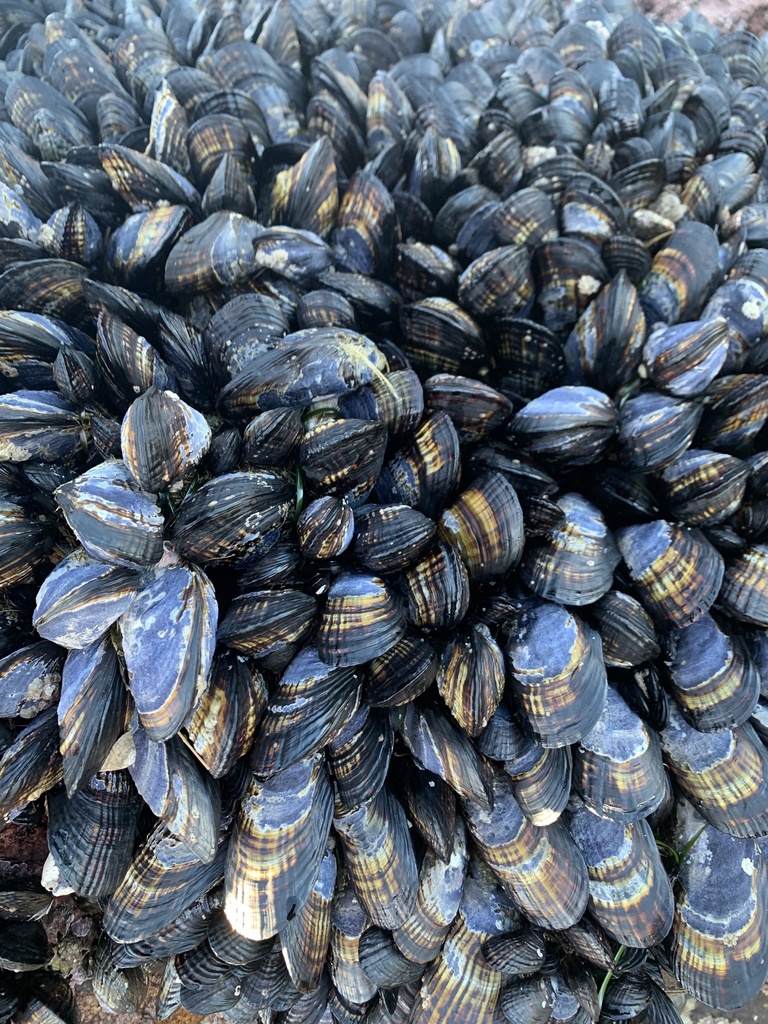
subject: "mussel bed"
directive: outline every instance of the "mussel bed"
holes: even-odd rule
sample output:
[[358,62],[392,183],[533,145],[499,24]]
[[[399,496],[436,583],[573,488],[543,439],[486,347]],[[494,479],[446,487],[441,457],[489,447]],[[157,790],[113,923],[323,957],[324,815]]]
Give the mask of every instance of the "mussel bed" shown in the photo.
[[158,1021],[184,1010],[267,1024],[676,1024],[673,986],[720,1010],[748,1003],[768,974],[768,46],[750,31],[719,32],[694,10],[672,26],[641,16],[628,0],[491,0],[479,6],[464,0],[12,0],[0,12],[0,829],[43,822],[50,848],[40,884],[0,879],[0,1024],[74,1024],[78,1014],[61,958],[53,959],[43,922],[65,894],[100,925],[87,967],[104,1012],[146,1010],[152,981]]

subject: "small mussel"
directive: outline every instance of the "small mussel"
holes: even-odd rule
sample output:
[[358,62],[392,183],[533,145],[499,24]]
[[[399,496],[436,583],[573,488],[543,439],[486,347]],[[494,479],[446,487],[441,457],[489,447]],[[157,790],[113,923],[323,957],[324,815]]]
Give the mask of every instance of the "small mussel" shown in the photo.
[[467,570],[462,559],[452,545],[442,543],[403,574],[402,581],[406,597],[406,616],[411,623],[421,627],[450,629],[459,624],[468,610],[470,598],[470,583]]
[[121,429],[121,443],[124,459],[140,487],[147,492],[158,492],[192,470],[206,454],[211,441],[211,430],[203,416],[171,392],[160,392],[152,386],[134,402],[125,415]]
[[513,418],[508,428],[510,433],[531,454],[555,465],[584,465],[597,461],[606,449],[616,429],[618,412],[608,397],[595,389],[582,386],[565,386],[548,391],[527,403]]
[[296,523],[296,530],[299,546],[303,554],[310,558],[325,560],[337,557],[343,553],[352,541],[355,530],[354,515],[346,499],[327,495],[315,500],[303,510]]
[[662,468],[680,456],[691,443],[701,420],[703,410],[699,405],[652,392],[646,392],[626,402],[619,415],[618,436],[622,464],[629,470],[648,472]]
[[360,573],[340,573],[329,589],[318,632],[318,651],[321,658],[329,664],[338,666],[359,665],[383,654],[399,639],[405,629],[405,621],[390,589],[380,578]]
[[[196,567],[174,564],[154,570],[146,585],[120,619],[120,632],[128,681],[142,725],[152,740],[162,741],[175,734],[198,701],[206,684],[212,662],[218,609],[214,589],[208,577]],[[158,620],[168,623],[163,631],[163,656],[157,650]]]
[[382,424],[370,420],[339,419],[324,422],[308,429],[299,446],[298,457],[302,472],[313,492],[346,495],[353,505],[361,504],[372,490],[383,464],[386,446],[387,434]]
[[295,492],[286,476],[276,471],[258,470],[250,472],[235,472],[212,479],[197,490],[189,493],[179,508],[172,531],[172,541],[183,557],[202,563],[225,560],[256,550],[275,541],[291,510]]
[[374,924],[382,928],[393,930],[404,924],[414,910],[418,891],[418,871],[403,806],[383,787],[374,797],[350,811],[337,805],[334,815],[334,826],[340,840],[349,877],[360,902]]
[[53,391],[34,391],[20,390],[0,397],[0,457],[6,462],[22,462],[32,459],[54,462],[70,458],[81,445],[81,425],[78,417],[69,404]]
[[109,461],[97,466],[56,490],[56,498],[71,528],[92,557],[126,566],[149,565],[158,562],[163,552],[163,519],[159,507],[151,496],[139,489],[123,462]]
[[689,449],[664,468],[660,475],[662,493],[666,504],[675,519],[691,526],[706,526],[724,521],[738,509],[746,491],[749,472],[747,464],[734,456],[717,452]]
[[424,397],[426,409],[431,412],[441,410],[447,412],[454,424],[461,442],[479,440],[503,426],[512,413],[513,407],[509,399],[488,385],[472,379],[450,374],[435,374],[424,383]]
[[764,627],[768,626],[768,590],[766,586],[766,567],[768,563],[768,546],[761,544],[755,544],[738,553],[727,565],[719,598],[725,609],[738,620]]
[[535,825],[547,825],[557,820],[568,803],[571,788],[572,758],[569,747],[548,748],[525,738],[515,757],[504,762],[504,771],[512,780],[515,798],[526,817]]
[[472,736],[477,735],[488,723],[503,695],[506,681],[503,653],[486,626],[477,624],[462,632],[444,648],[437,675],[437,688],[458,723]]
[[649,334],[643,349],[643,364],[650,379],[657,388],[678,398],[690,398],[702,393],[720,372],[727,354],[727,323],[721,316],[709,320],[688,322],[668,327],[660,327]]
[[592,604],[607,593],[613,582],[613,573],[621,557],[599,509],[579,494],[569,493],[558,498],[556,504],[564,512],[564,522],[546,534],[541,545],[529,548],[520,567],[520,574],[526,585],[541,597],[570,605],[585,605]]
[[380,505],[366,504],[357,511],[354,520],[354,552],[357,559],[367,568],[375,572],[395,572],[405,568],[423,554],[430,545],[436,531],[436,524],[420,512],[406,505]]
[[709,226],[695,221],[687,221],[678,227],[662,249],[657,252],[650,271],[640,288],[640,300],[651,323],[662,321],[668,324],[676,324],[698,314],[707,298],[710,288],[718,273],[718,248],[715,233]]
[[504,573],[519,561],[524,541],[522,510],[514,488],[502,474],[488,473],[477,478],[472,487],[460,494],[457,500],[443,512],[438,522],[438,537],[454,546],[461,556],[471,580],[482,581]]
[[261,775],[270,775],[316,753],[334,737],[357,709],[360,701],[360,681],[352,667],[332,667],[323,662],[312,648],[305,647],[289,663],[271,694],[250,757],[250,767]]
[[613,589],[591,608],[591,612],[602,639],[604,660],[607,667],[630,668],[641,665],[657,656],[660,650],[652,620],[640,603],[633,596]]

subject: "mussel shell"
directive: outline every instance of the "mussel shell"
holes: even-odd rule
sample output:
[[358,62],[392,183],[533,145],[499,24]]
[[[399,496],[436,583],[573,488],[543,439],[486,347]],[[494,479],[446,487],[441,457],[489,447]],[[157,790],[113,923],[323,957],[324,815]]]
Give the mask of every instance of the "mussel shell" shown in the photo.
[[671,959],[675,975],[688,991],[709,1005],[728,1010],[752,998],[762,985],[766,974],[766,947],[768,943],[764,923],[768,907],[768,866],[755,841],[725,835],[709,825],[703,826],[697,816],[689,813],[682,841],[696,839],[681,864],[672,934]]
[[545,977],[517,979],[503,989],[500,999],[500,1005],[505,1019],[513,1024],[546,1024],[555,1009],[556,995],[551,980]]
[[634,597],[619,591],[612,590],[597,602],[591,610],[602,640],[604,661],[607,667],[629,668],[637,666],[656,657],[660,650],[652,620],[648,614]]
[[524,246],[513,245],[492,249],[474,260],[460,276],[458,284],[458,303],[476,318],[491,318],[501,313],[508,315],[525,315],[533,296],[533,279],[531,274],[528,251]]
[[679,398],[690,398],[704,391],[721,370],[728,352],[727,333],[727,322],[721,317],[715,317],[707,320],[688,322],[672,326],[660,327],[650,333],[643,348],[643,361],[650,378],[659,389]]
[[329,589],[318,633],[318,652],[322,660],[334,666],[360,665],[387,652],[405,631],[405,623],[393,593],[381,578],[356,572],[346,572],[338,575]]
[[490,965],[504,974],[523,976],[537,973],[545,961],[545,943],[542,934],[530,928],[524,928],[519,931],[509,934],[493,936],[483,946],[483,955]]
[[469,489],[460,494],[457,500],[441,514],[438,524],[438,537],[454,546],[459,553],[471,580],[477,582],[505,573],[519,561],[524,543],[522,511],[515,490],[505,477],[497,473],[487,473],[477,478]]
[[568,802],[571,787],[572,759],[570,747],[547,748],[525,737],[514,758],[504,761],[504,772],[512,779],[514,795],[523,813],[533,824],[541,826],[550,824],[558,819]]
[[672,325],[696,316],[704,304],[718,272],[717,239],[710,226],[689,220],[678,227],[661,250],[657,252],[650,271],[640,288],[640,299],[650,323],[661,321]]
[[241,372],[250,360],[267,351],[289,332],[289,324],[285,313],[276,299],[268,295],[248,294],[234,296],[214,313],[204,329],[202,336],[207,356],[218,382],[225,383]]
[[124,460],[141,489],[150,492],[158,492],[188,473],[201,461],[210,446],[211,430],[203,416],[172,392],[160,391],[151,386],[133,403],[126,413],[121,428],[121,445]]
[[135,755],[129,769],[140,795],[153,812],[167,827],[173,836],[185,845],[204,863],[212,861],[216,854],[221,818],[220,788],[191,755],[186,746],[173,736],[166,742],[157,743],[151,740],[146,731],[132,721],[132,736]]
[[755,709],[760,694],[760,677],[739,639],[724,632],[710,615],[705,614],[684,630],[675,630],[664,637],[665,662],[676,700],[684,716],[696,729],[705,732],[721,729],[732,729],[745,723]]
[[296,521],[296,530],[299,546],[303,554],[310,558],[321,560],[335,558],[342,554],[352,541],[355,529],[354,513],[345,499],[331,495],[327,495],[317,499],[306,507]]
[[385,425],[391,437],[408,437],[420,422],[424,413],[424,396],[421,383],[416,373],[409,369],[400,369],[383,376],[374,378],[367,387],[342,395],[339,401],[339,407],[345,416],[377,420]]
[[289,664],[271,695],[252,750],[250,763],[253,770],[262,775],[268,775],[286,768],[318,751],[329,742],[357,709],[360,697],[360,685],[354,670],[348,667],[332,667],[320,660],[316,652],[306,646]]
[[99,148],[99,155],[103,167],[114,189],[135,212],[147,206],[162,205],[169,201],[188,206],[195,214],[200,208],[200,196],[187,179],[166,165],[146,155],[120,145],[104,144]]
[[384,784],[392,753],[394,738],[389,722],[380,712],[362,705],[330,743],[327,752],[329,767],[335,783],[337,802],[348,808],[353,808],[372,798]]
[[768,754],[749,722],[733,730],[704,733],[698,731],[686,722],[675,702],[670,702],[669,721],[660,736],[665,759],[676,783],[705,820],[723,832],[740,837],[753,837],[768,835]]
[[710,448],[738,455],[751,450],[752,443],[768,419],[768,392],[765,376],[756,374],[738,374],[719,377],[710,385],[705,394],[705,410],[696,440],[699,447]]
[[607,684],[599,637],[572,613],[559,605],[544,601],[528,603],[520,609],[516,630],[509,635],[506,650],[510,665],[510,682],[521,704],[534,735],[543,746],[564,746],[578,741],[594,727],[602,711],[605,700]]
[[625,273],[621,272],[603,287],[576,324],[564,347],[564,352],[570,382],[596,387],[610,394],[628,383],[636,372],[641,359],[646,331],[645,316],[640,306],[635,288]]
[[22,462],[32,459],[54,462],[68,460],[81,445],[81,425],[75,411],[54,391],[34,391],[20,390],[0,397],[0,457],[6,462]]
[[594,389],[581,386],[565,386],[550,390],[528,402],[513,418],[508,429],[528,452],[555,465],[579,466],[598,461],[609,443],[615,431],[618,415],[614,406],[605,394]]
[[768,546],[761,544],[756,544],[747,548],[730,560],[725,571],[719,596],[719,600],[727,612],[738,620],[764,627],[768,625],[768,604],[766,588],[766,560],[768,560]]
[[520,567],[520,575],[528,587],[543,598],[574,606],[592,604],[607,593],[613,582],[613,573],[621,557],[599,509],[579,494],[569,493],[557,499],[556,505],[564,512],[564,524],[546,533],[542,546],[529,548]]
[[140,806],[136,798],[136,791],[126,772],[108,772],[93,776],[85,787],[68,798],[62,793],[53,792],[48,798],[48,841],[51,852],[58,866],[60,878],[80,895],[94,899],[110,895],[118,886],[129,866]]
[[287,922],[280,932],[280,942],[284,959],[293,984],[302,992],[314,993],[320,988],[329,946],[332,912],[337,871],[337,862],[332,841],[330,841],[308,899],[292,919]]
[[366,700],[373,707],[395,707],[408,703],[427,689],[436,678],[438,663],[436,652],[428,640],[419,633],[407,632],[381,656],[372,660],[366,667]]
[[693,526],[706,526],[724,521],[740,507],[746,489],[749,469],[746,464],[733,456],[723,453],[689,449],[677,459],[667,465],[661,475],[661,484],[667,506],[676,519]]
[[171,294],[188,295],[237,284],[256,272],[257,267],[254,249],[254,241],[261,236],[263,229],[255,222],[237,213],[224,210],[212,213],[201,223],[194,226],[179,238],[170,251],[165,263],[164,280],[165,289]]
[[402,795],[409,817],[423,840],[439,859],[446,861],[450,859],[454,845],[457,822],[456,798],[453,790],[438,776],[417,766],[414,762],[408,769],[403,780]]
[[412,1024],[426,1024],[433,1019],[473,1020],[492,1019],[499,997],[502,980],[500,972],[489,968],[481,952],[483,943],[492,935],[508,929],[513,918],[506,900],[491,888],[493,883],[487,876],[481,881],[468,876],[457,916],[445,942],[441,954],[425,974],[410,1017]]
[[210,677],[197,705],[185,724],[185,730],[192,750],[211,775],[215,778],[223,777],[251,746],[259,722],[267,706],[267,690],[265,681],[259,672],[252,668],[244,658],[226,651],[221,651],[214,655]]
[[460,373],[468,367],[479,362],[485,354],[485,346],[481,330],[471,315],[447,298],[437,297],[424,299],[403,307],[400,313],[400,321],[404,342],[404,350],[418,371],[425,373]]
[[436,518],[458,483],[460,468],[460,448],[458,435],[449,416],[442,411],[425,417],[413,435],[409,445],[386,462],[379,476],[374,493],[376,499],[387,504],[407,504],[432,518]]
[[193,225],[188,207],[176,205],[159,207],[136,213],[129,217],[111,235],[106,252],[106,259],[118,282],[128,288],[156,291],[165,262],[170,252],[180,238]]
[[82,649],[69,652],[62,673],[61,695],[57,711],[60,735],[60,747],[63,758],[63,776],[67,792],[70,797],[100,769],[111,749],[127,727],[128,695],[115,648],[109,636],[105,634]]
[[322,754],[316,754],[278,772],[263,783],[252,777],[242,802],[227,857],[225,881],[225,914],[235,930],[249,938],[259,940],[275,935],[305,903],[309,897],[323,859],[333,813],[332,794]]
[[495,772],[493,788],[493,812],[489,811],[470,801],[465,802],[465,819],[470,833],[481,855],[499,880],[507,893],[533,923],[546,928],[567,928],[580,918],[586,906],[588,895],[587,874],[583,859],[561,822],[539,827],[529,823],[512,795],[511,781]]
[[378,987],[388,989],[418,981],[423,973],[423,966],[410,960],[402,954],[390,936],[381,929],[372,928],[364,932],[359,942],[359,952],[361,968],[371,982]]
[[296,451],[303,434],[303,427],[298,410],[278,408],[261,413],[249,422],[243,433],[244,457],[249,464],[264,467],[279,466],[289,461]]
[[475,736],[486,726],[502,697],[506,682],[503,653],[486,626],[478,624],[461,633],[444,648],[437,674],[437,688],[458,723],[471,736]]
[[661,941],[672,927],[673,905],[672,890],[650,827],[644,820],[620,824],[598,816],[586,808],[573,810],[570,816],[569,828],[585,859],[589,875],[590,909],[595,918],[615,940],[629,947],[649,947]]
[[350,419],[329,420],[307,430],[299,446],[298,456],[301,469],[309,485],[315,492],[339,495],[349,494],[354,505],[362,503],[373,488],[384,461],[387,433],[383,425],[374,421]]
[[55,496],[70,526],[88,553],[94,558],[130,567],[155,564],[163,554],[163,519],[158,506],[150,495],[138,490],[129,471],[121,462],[108,461],[56,489]]
[[406,616],[409,622],[419,627],[449,629],[459,624],[468,610],[470,598],[470,580],[463,560],[451,544],[442,543],[403,574],[402,583],[406,598]]
[[512,413],[513,407],[508,398],[488,385],[472,379],[450,374],[435,374],[425,382],[424,389],[425,408],[430,412],[445,411],[451,418],[462,442],[478,441],[502,426]]
[[322,237],[327,237],[336,219],[339,203],[336,166],[331,141],[321,136],[301,157],[294,166],[277,174],[271,193],[269,223],[286,225],[311,231]]
[[354,553],[357,560],[365,567],[375,572],[395,572],[405,568],[419,557],[429,546],[436,530],[435,523],[420,512],[406,505],[374,505],[368,504],[358,510],[354,520]]
[[679,457],[689,446],[697,430],[702,417],[702,409],[699,405],[651,392],[646,392],[626,402],[619,415],[618,436],[622,464],[629,470],[645,472],[661,469]]
[[630,822],[644,819],[660,806],[665,794],[664,770],[658,736],[627,705],[614,689],[609,686],[603,711],[592,730],[583,737],[574,749],[574,783],[587,807],[598,815],[620,822]]
[[419,886],[415,905],[412,912],[402,925],[393,931],[393,938],[397,947],[409,960],[419,964],[429,963],[436,957],[454,919],[460,903],[464,884],[468,858],[465,829],[459,817],[452,839],[451,851],[442,858],[430,848],[425,854],[419,873]]
[[16,808],[24,805],[55,786],[62,778],[63,772],[61,755],[58,746],[58,732],[55,708],[49,708],[37,715],[15,738],[13,743],[4,750],[0,762],[0,814],[3,818]]
[[46,535],[37,522],[30,518],[22,507],[14,502],[0,499],[0,587],[5,588],[28,581],[33,578],[36,567],[46,557]]
[[400,733],[405,743],[417,763],[443,780],[461,797],[490,811],[492,796],[492,774],[490,766],[479,754],[465,733],[454,726],[450,718],[436,709],[426,708],[419,712],[411,703],[406,709]]
[[358,898],[374,924],[382,928],[394,929],[402,925],[414,909],[418,888],[418,872],[404,810],[386,788],[382,788],[373,798],[354,809],[344,809],[337,806],[334,816],[334,827],[340,839],[349,876]]
[[717,597],[723,577],[723,561],[720,555],[697,530],[683,530],[663,520],[657,520],[650,523],[620,529],[617,534],[617,542],[640,597],[650,613],[662,621],[681,628],[688,625],[709,610]]
[[300,591],[286,587],[277,591],[265,590],[248,592],[235,597],[219,625],[218,640],[227,646],[257,658],[285,652],[308,634],[315,616],[317,605],[316,599]]
[[257,470],[249,472],[234,472],[210,480],[196,491],[188,495],[179,508],[172,530],[172,542],[183,556],[199,563],[215,562],[231,559],[276,540],[276,535],[286,521],[292,506],[293,493],[288,477],[277,471]]
[[32,719],[39,713],[58,702],[63,662],[62,651],[46,640],[23,647],[0,660],[0,718],[15,718]]
[[[202,570],[177,564],[155,570],[154,575],[120,619],[120,629],[128,682],[142,725],[151,739],[159,743],[175,734],[198,702],[206,685],[213,657],[218,607],[213,586]],[[158,633],[162,639],[162,655],[158,647]],[[167,623],[158,631],[158,622]]]

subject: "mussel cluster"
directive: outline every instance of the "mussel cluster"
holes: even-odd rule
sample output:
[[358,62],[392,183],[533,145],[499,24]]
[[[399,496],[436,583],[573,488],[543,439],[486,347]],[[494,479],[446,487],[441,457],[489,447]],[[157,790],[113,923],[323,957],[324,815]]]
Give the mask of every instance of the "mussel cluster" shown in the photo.
[[[160,980],[156,1014],[223,1012],[233,1024],[586,1024],[603,1021],[675,1024],[671,980],[710,1006],[733,1008],[754,997],[768,968],[768,681],[768,48],[746,30],[721,35],[694,11],[672,27],[636,14],[627,0],[488,0],[274,0],[10,0],[0,5],[0,807],[3,824],[47,820],[46,888],[104,916],[91,964],[95,993],[110,1012],[144,1006],[150,979]],[[0,1022],[71,1024],[74,1006],[53,971],[42,923],[52,896],[6,883],[0,897]]]

